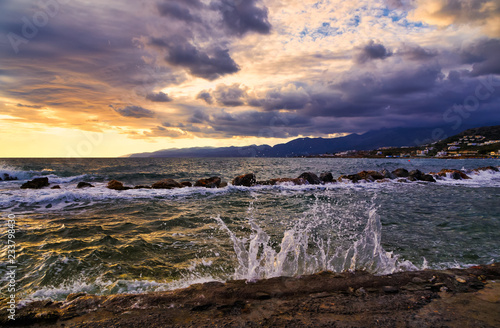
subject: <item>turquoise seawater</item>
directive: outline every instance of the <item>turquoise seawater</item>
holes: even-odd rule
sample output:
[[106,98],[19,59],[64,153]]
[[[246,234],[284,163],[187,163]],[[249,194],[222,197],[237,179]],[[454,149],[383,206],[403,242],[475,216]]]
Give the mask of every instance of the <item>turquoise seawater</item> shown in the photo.
[[[116,179],[128,185],[151,184],[167,177],[182,181],[218,176],[229,182],[237,175],[254,172],[259,180],[282,177],[297,177],[304,172],[332,172],[335,177],[367,170],[419,169],[424,172],[436,172],[444,168],[468,170],[479,167],[500,165],[498,160],[379,159],[306,159],[298,158],[240,159],[6,159],[0,160],[0,177],[5,173],[18,177],[19,181],[0,181],[0,239],[3,246],[0,253],[0,290],[3,297],[7,294],[7,222],[9,214],[16,217],[17,297],[24,300],[51,298],[64,299],[69,293],[81,291],[96,294],[107,294],[174,289],[203,281],[237,279],[258,279],[276,276],[294,276],[326,270],[340,271],[362,269],[378,274],[427,268],[463,267],[500,261],[500,172],[470,172],[471,180],[442,179],[435,182],[339,183],[328,185],[238,187],[230,185],[220,189],[188,188],[169,190],[138,190],[116,191],[105,188],[109,180]],[[20,185],[30,179],[47,175],[52,185],[59,184],[62,189],[21,190]],[[95,188],[75,189],[79,181],[91,182]]]

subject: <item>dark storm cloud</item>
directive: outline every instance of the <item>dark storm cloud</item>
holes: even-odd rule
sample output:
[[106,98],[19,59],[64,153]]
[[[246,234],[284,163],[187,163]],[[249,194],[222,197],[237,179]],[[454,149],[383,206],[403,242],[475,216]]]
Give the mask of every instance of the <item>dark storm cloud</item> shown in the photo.
[[246,89],[237,83],[229,86],[222,84],[217,85],[216,89],[213,92],[213,97],[216,99],[217,103],[223,106],[234,107],[241,106],[245,104],[245,99],[247,96]]
[[206,103],[210,105],[213,104],[213,98],[209,91],[205,90],[202,90],[196,97],[196,99],[200,99],[205,101]]
[[268,18],[267,8],[259,5],[259,0],[216,0],[207,5],[197,0],[183,1],[172,0],[157,3],[158,13],[170,21],[163,22],[169,26],[159,35],[158,33],[149,39],[149,45],[163,51],[165,60],[170,66],[183,68],[192,75],[209,80],[214,80],[226,75],[237,73],[241,69],[231,56],[229,47],[235,37],[241,37],[248,33],[269,34],[271,27]]
[[402,48],[396,53],[399,56],[401,56],[407,59],[415,61],[423,61],[428,60],[434,58],[438,56],[438,52],[436,50],[424,48],[418,45],[410,45],[404,44]]
[[229,54],[229,50],[216,46],[209,49],[200,49],[182,36],[177,36],[165,39],[152,38],[149,44],[161,48],[166,51],[165,61],[174,66],[186,68],[192,75],[209,80],[214,80],[224,75],[238,72],[240,68],[234,61]]
[[303,89],[294,87],[292,88],[288,88],[284,90],[275,89],[267,92],[265,98],[252,98],[248,100],[249,105],[256,107],[261,107],[267,111],[280,110],[295,110],[304,108],[311,100],[310,94]]
[[188,120],[189,123],[205,123],[210,122],[210,116],[204,110],[200,109],[196,110],[195,110],[191,117]]
[[202,5],[199,1],[165,1],[157,4],[157,8],[161,16],[165,16],[171,18],[181,20],[188,22],[201,22],[200,18],[196,16],[193,16],[191,12],[189,7],[192,6],[199,9]]
[[283,91],[277,90],[270,92],[271,96],[255,101],[257,105],[271,114],[290,108],[288,113],[309,119],[303,126],[292,128],[293,134],[307,135],[348,131],[359,132],[382,127],[396,127],[400,126],[415,127],[454,125],[460,120],[471,125],[487,122],[500,122],[500,113],[496,108],[500,98],[500,78],[489,75],[493,82],[488,82],[485,77],[479,78],[472,76],[470,72],[465,70],[451,70],[447,77],[443,74],[441,66],[436,62],[418,65],[408,65],[395,57],[379,67],[360,70],[355,66],[334,82],[327,85],[304,85],[300,88]]
[[145,108],[138,106],[127,106],[123,108],[115,108],[111,106],[116,112],[122,116],[126,117],[139,118],[150,118],[155,117],[156,113],[155,112]]
[[472,64],[472,70],[471,74],[474,76],[479,76],[491,74],[500,74],[500,39],[488,39],[478,41],[467,46],[467,48],[462,50],[460,55],[463,63]]
[[311,118],[291,113],[247,111],[234,113],[223,112],[213,114],[209,123],[214,131],[222,133],[227,137],[238,136],[253,136],[266,137],[285,138],[297,136],[306,129],[311,126]]
[[392,54],[383,44],[375,43],[372,39],[369,43],[360,48],[359,48],[358,52],[355,57],[355,61],[360,64],[365,63],[372,60],[379,59],[385,59],[391,56]]
[[151,93],[146,96],[146,99],[153,102],[169,102],[173,100],[166,94],[162,92],[157,92],[159,93]]
[[243,35],[249,32],[254,32],[262,34],[269,34],[271,29],[271,25],[268,20],[268,11],[266,7],[260,7],[256,5],[261,1],[255,0],[221,0],[219,1],[213,1],[210,6],[213,9],[220,12],[222,16],[222,21],[228,32],[232,34]]

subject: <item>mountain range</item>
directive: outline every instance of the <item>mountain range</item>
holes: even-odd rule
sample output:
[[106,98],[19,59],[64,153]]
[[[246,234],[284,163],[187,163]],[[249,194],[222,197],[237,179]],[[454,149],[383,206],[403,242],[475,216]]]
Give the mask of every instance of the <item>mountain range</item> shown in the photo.
[[259,146],[255,145],[240,147],[201,147],[177,149],[166,149],[153,152],[133,154],[128,156],[133,158],[146,157],[158,158],[159,157],[182,157],[186,158],[201,157],[291,157],[323,154],[340,152],[350,150],[370,150],[385,147],[417,146],[435,141],[431,137],[443,139],[461,132],[467,129],[465,126],[460,129],[454,130],[450,127],[420,128],[386,128],[370,131],[363,134],[351,134],[343,137],[333,138],[299,138],[283,144],[278,144],[274,146],[264,145]]

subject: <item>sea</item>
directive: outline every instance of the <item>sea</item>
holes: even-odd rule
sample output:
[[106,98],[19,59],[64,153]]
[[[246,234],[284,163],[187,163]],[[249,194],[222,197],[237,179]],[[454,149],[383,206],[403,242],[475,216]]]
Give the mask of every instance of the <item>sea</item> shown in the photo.
[[[250,281],[280,276],[298,276],[325,271],[363,270],[379,275],[408,270],[460,268],[500,261],[500,173],[492,171],[469,171],[475,168],[500,165],[496,159],[350,159],[320,158],[207,158],[199,159],[143,158],[115,158],[111,159],[0,159],[0,178],[5,172],[18,181],[0,181],[0,294],[4,299],[9,295],[10,267],[15,266],[15,297],[20,303],[43,299],[64,300],[71,292],[104,295],[172,290],[203,282],[242,279]],[[366,170],[393,170],[397,168],[435,172],[445,169],[465,169],[471,180],[454,180],[449,177],[434,182],[344,182],[322,185],[232,186],[234,176],[254,172],[258,180],[285,177],[297,178],[302,172],[332,172],[334,177]],[[108,181],[115,179],[127,185],[148,185],[166,178],[192,182],[217,175],[230,185],[217,189],[190,187],[169,190],[147,189],[117,191],[106,188]],[[61,189],[19,189],[23,183],[37,177],[48,177],[51,185],[59,185]],[[77,189],[76,185],[82,181],[90,182],[94,188]],[[9,252],[15,249],[15,260],[9,263]],[[14,231],[8,227],[11,219],[15,221]],[[15,247],[8,247],[8,240],[15,240]]]

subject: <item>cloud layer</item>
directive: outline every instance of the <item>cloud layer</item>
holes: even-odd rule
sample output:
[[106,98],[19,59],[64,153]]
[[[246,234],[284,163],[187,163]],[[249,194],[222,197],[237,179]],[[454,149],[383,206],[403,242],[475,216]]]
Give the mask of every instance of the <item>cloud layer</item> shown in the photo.
[[336,1],[222,0],[165,0],[134,2],[111,1],[107,2],[46,0],[34,5],[28,0],[0,2],[0,116],[9,118],[10,127],[17,124],[30,133],[29,122],[51,127],[116,133],[135,140],[191,139],[224,140],[228,144],[235,140],[273,139],[361,132],[383,127],[414,127],[419,126],[500,124],[500,29],[500,6],[495,0],[439,0]]

